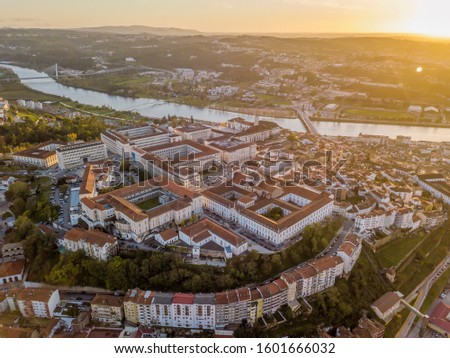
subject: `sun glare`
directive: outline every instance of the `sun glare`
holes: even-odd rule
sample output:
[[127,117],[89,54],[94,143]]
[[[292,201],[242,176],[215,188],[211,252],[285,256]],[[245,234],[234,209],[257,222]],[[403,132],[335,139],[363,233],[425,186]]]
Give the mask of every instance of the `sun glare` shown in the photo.
[[423,70],[423,68],[421,67],[417,67],[416,71],[419,73],[421,73]]
[[450,1],[444,0],[417,0],[418,2],[415,7],[414,15],[409,22],[408,31],[412,33],[420,34],[439,37],[450,37],[450,27],[449,23],[450,5]]

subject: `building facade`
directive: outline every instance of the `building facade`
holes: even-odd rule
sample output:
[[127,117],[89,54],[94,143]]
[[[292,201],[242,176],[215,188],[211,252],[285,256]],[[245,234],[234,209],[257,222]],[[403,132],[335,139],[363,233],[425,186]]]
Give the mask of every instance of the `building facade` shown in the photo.
[[73,144],[61,147],[56,150],[58,161],[58,165],[61,170],[65,170],[70,169],[84,165],[91,162],[107,159],[107,155],[106,146],[101,142],[91,142],[89,143],[83,143]]

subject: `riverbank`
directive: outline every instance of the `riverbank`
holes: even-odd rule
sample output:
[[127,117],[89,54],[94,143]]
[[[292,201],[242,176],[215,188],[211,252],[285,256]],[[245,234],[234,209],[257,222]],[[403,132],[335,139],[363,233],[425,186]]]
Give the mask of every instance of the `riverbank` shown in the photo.
[[297,118],[293,110],[285,109],[260,108],[242,107],[236,107],[225,105],[217,104],[213,104],[208,106],[208,108],[226,112],[246,114],[246,115],[263,116],[278,118],[289,119],[295,119]]
[[287,119],[295,119],[296,117],[294,111],[288,109],[243,107],[227,104],[227,101],[212,102],[203,98],[200,98],[192,96],[182,96],[178,97],[167,95],[161,95],[158,91],[153,91],[150,93],[134,94],[129,92],[121,92],[115,91],[109,92],[100,84],[93,84],[89,82],[81,82],[81,80],[73,79],[69,80],[65,79],[56,79],[55,81],[61,84],[75,88],[95,91],[110,95],[124,96],[135,99],[141,99],[151,97],[157,100],[164,101],[168,103],[191,106],[206,109],[210,109],[237,114],[256,116],[262,116]]
[[437,123],[409,122],[388,121],[384,120],[376,120],[372,119],[368,120],[356,119],[347,119],[343,120],[322,118],[316,118],[310,117],[310,120],[314,122],[327,122],[339,124],[343,123],[368,124],[390,125],[401,126],[418,127],[441,128],[450,128],[450,123],[447,124]]
[[12,70],[5,68],[0,67],[0,79],[4,80],[0,83],[0,97],[4,98],[10,100],[8,101],[21,99],[39,101],[58,101],[64,98],[53,95],[48,94],[31,89],[20,82],[18,77]]

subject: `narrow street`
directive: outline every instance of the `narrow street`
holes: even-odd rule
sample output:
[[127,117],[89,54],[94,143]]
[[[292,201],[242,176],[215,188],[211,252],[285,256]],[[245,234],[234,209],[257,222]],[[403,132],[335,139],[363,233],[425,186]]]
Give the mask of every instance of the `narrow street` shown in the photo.
[[[450,258],[448,255],[433,271],[418,287],[418,288],[405,298],[406,302],[410,302],[415,296],[416,291],[418,294],[414,307],[419,310],[427,296],[430,289],[432,285],[436,279],[436,273],[450,262]],[[410,312],[405,322],[397,334],[395,338],[403,338],[407,337],[411,329],[413,324],[416,317],[416,313]]]

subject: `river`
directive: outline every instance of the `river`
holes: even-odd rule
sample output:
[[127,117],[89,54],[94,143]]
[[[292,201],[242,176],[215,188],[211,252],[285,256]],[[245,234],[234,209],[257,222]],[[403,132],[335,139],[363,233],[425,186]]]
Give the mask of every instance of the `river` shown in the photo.
[[[77,88],[60,84],[46,74],[35,70],[1,63],[0,66],[11,69],[20,79],[21,83],[34,90],[48,94],[65,97],[83,104],[97,106],[107,106],[115,110],[135,111],[144,116],[159,117],[170,115],[190,118],[192,116],[196,119],[218,122],[224,122],[234,117],[239,116],[252,122],[256,116],[178,104],[150,98],[133,98],[111,95],[105,93]],[[361,133],[368,134],[386,135],[393,137],[400,135],[411,136],[413,140],[444,141],[450,141],[450,128],[443,128],[374,124],[326,122],[313,122],[320,134],[335,136],[357,136]],[[296,131],[306,131],[303,124],[299,119],[278,118],[259,116],[258,118],[272,121],[278,123],[281,127]]]

